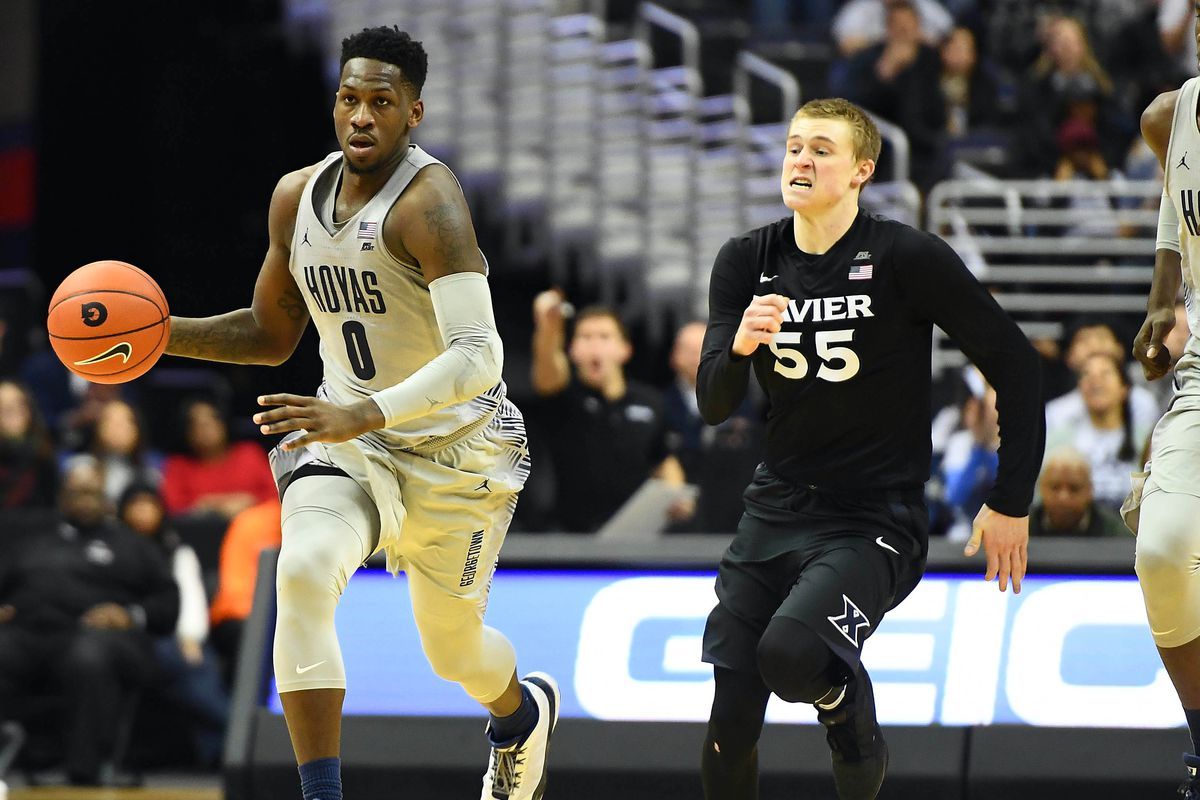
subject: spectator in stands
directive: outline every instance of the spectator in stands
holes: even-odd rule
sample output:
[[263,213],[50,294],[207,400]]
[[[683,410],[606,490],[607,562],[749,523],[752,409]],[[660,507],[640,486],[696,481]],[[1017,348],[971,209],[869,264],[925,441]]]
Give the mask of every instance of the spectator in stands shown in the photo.
[[[683,486],[686,477],[677,458],[668,452],[660,394],[653,388],[625,378],[624,367],[634,352],[627,333],[615,311],[594,305],[577,313],[568,353],[565,346],[564,296],[557,290],[548,290],[535,297],[532,378],[533,390],[545,399],[541,421],[552,430],[551,451],[556,481],[556,510],[561,528],[574,532],[596,532],[648,478],[656,477],[672,485]],[[678,522],[687,509],[678,505],[673,514]]]
[[670,364],[676,380],[664,391],[663,404],[669,446],[680,462],[685,473],[700,489],[693,518],[670,527],[671,532],[733,533],[744,510],[742,492],[752,479],[755,468],[761,459],[765,442],[765,430],[752,393],[748,394],[740,409],[716,427],[706,425],[700,417],[696,393],[696,384],[706,323],[697,321],[684,324],[677,333],[670,356]]
[[60,501],[63,524],[26,540],[19,553],[4,562],[0,576],[0,719],[12,717],[15,702],[37,688],[48,688],[66,700],[64,750],[68,775],[73,783],[98,784],[102,761],[109,757],[123,697],[131,690],[148,685],[155,671],[151,636],[167,634],[174,628],[179,612],[179,595],[169,567],[156,546],[116,522],[104,494],[102,471],[93,459],[80,459],[65,473]]
[[[81,450],[85,447],[100,417],[102,411],[107,404],[122,397],[121,386],[114,384],[99,384],[86,382],[77,395],[78,399],[75,405],[59,415],[56,433],[60,449],[69,452]],[[72,387],[79,376],[72,376]]]
[[887,5],[887,33],[884,41],[860,52],[849,63],[845,95],[851,100],[901,127],[908,137],[912,162],[911,178],[921,189],[927,189],[943,177],[946,169],[944,147],[946,120],[946,109],[940,86],[942,68],[939,52],[922,41],[919,19],[915,6],[906,0],[894,0]]
[[[1054,180],[1108,180],[1114,175],[1101,151],[1099,134],[1091,123],[1079,118],[1068,118],[1058,129],[1056,136],[1057,149],[1059,160],[1054,173]],[[1111,211],[1111,206],[1106,204],[1106,208]]]
[[1115,511],[1119,508],[1129,490],[1129,475],[1140,467],[1138,456],[1153,427],[1136,425],[1130,410],[1130,383],[1121,359],[1105,353],[1093,353],[1083,361],[1078,384],[1087,410],[1084,419],[1047,427],[1047,452],[1063,445],[1071,445],[1084,454],[1090,464],[1094,494],[1097,502]]
[[[1073,389],[1049,401],[1046,406],[1047,429],[1052,429],[1078,425],[1088,416],[1088,410],[1079,386],[1079,376],[1087,359],[1094,354],[1103,354],[1121,363],[1129,347],[1123,344],[1111,326],[1102,322],[1086,320],[1070,328],[1064,363],[1073,384]],[[1130,389],[1129,400],[1134,429],[1151,431],[1165,409],[1165,404],[1144,386],[1136,385]]]
[[949,436],[939,470],[942,487],[942,499],[951,510],[952,516],[947,534],[951,538],[964,539],[970,536],[970,522],[978,513],[995,481],[999,462],[998,455],[1000,440],[995,391],[973,367],[967,381],[970,393],[963,403],[960,429]]
[[1076,18],[1055,17],[1048,23],[1044,49],[1027,74],[1021,92],[1020,110],[1023,128],[1018,139],[1022,146],[1019,164],[1030,176],[1050,176],[1057,165],[1059,155],[1058,134],[1064,123],[1073,119],[1088,123],[1096,130],[1107,163],[1119,163],[1131,136],[1120,131],[1114,120],[1113,83],[1109,75],[1096,59],[1083,26]]
[[[848,57],[884,41],[889,24],[887,17],[893,5],[897,4],[898,0],[849,0],[834,17],[832,24],[832,33],[841,56]],[[912,0],[911,5],[915,13],[918,37],[930,46],[937,46],[952,30],[955,20],[942,3],[935,0]],[[901,4],[911,4],[901,0]]]
[[1159,0],[1157,22],[1162,46],[1165,53],[1170,59],[1175,70],[1174,82],[1176,86],[1183,81],[1197,75],[1197,45],[1194,33],[1195,13],[1193,0]]
[[1047,456],[1039,481],[1040,500],[1030,510],[1030,536],[1082,536],[1091,537],[1128,535],[1129,531],[1119,517],[1111,510],[1097,503],[1094,498],[1089,460],[1081,453],[1070,445],[1060,447]]
[[229,520],[244,509],[277,496],[277,491],[267,458],[261,447],[251,442],[229,443],[227,425],[214,403],[201,399],[194,399],[183,406],[188,453],[168,456],[164,468],[162,491],[168,512],[172,515],[184,513],[213,513]]
[[69,372],[48,346],[28,355],[22,363],[19,372],[21,379],[30,389],[48,429],[57,436],[68,414],[78,407],[89,384],[86,380]]
[[945,133],[952,139],[961,139],[978,130],[995,126],[1000,120],[999,98],[1000,94],[999,83],[992,66],[979,58],[974,34],[969,28],[960,26],[955,28],[940,46],[941,66],[940,86],[946,109]]
[[133,483],[126,488],[119,499],[117,518],[129,528],[155,544],[171,567],[180,598],[180,610],[174,634],[155,638],[154,647],[160,679],[156,684],[165,698],[189,715],[196,763],[206,766],[215,765],[220,757],[225,728],[228,722],[228,696],[222,682],[216,653],[206,646],[209,629],[208,600],[200,563],[194,550],[182,541],[177,533],[169,527],[161,495],[153,485]]
[[[1124,177],[1119,170],[1111,168],[1102,152],[1100,139],[1093,124],[1080,118],[1068,118],[1060,127],[1056,136],[1059,158],[1054,175],[1056,181],[1090,182],[1120,180]],[[1106,239],[1120,238],[1130,232],[1118,211],[1117,203],[1109,189],[1102,185],[1090,185],[1075,188],[1067,197],[1057,199],[1052,205],[1056,208],[1073,212],[1074,222],[1065,226],[1054,226],[1045,230],[1045,234],[1066,237],[1092,237]],[[1085,264],[1112,264],[1111,258],[1082,255],[1075,258],[1060,257],[1061,263],[1068,264],[1075,261]]]
[[261,552],[266,549],[277,548],[281,545],[281,508],[278,499],[270,499],[246,509],[233,518],[222,542],[220,551],[218,589],[210,607],[211,641],[224,662],[227,685],[231,686],[244,622],[251,612]]
[[110,501],[116,503],[130,486],[136,484],[147,484],[157,486],[161,479],[160,465],[162,457],[149,452],[145,444],[143,423],[133,406],[121,399],[113,399],[102,405],[86,450],[100,462],[104,470],[106,495]]
[[1115,39],[1118,48],[1120,34],[1145,6],[1146,0],[990,0],[985,40],[988,44],[990,53],[1003,67],[1015,73],[1024,72],[1037,57],[1039,48],[1044,45],[1049,24],[1054,19],[1064,16],[1080,19],[1091,36],[1103,43]]
[[58,477],[52,443],[29,391],[24,385],[12,380],[0,380],[0,510],[23,508],[53,508]]

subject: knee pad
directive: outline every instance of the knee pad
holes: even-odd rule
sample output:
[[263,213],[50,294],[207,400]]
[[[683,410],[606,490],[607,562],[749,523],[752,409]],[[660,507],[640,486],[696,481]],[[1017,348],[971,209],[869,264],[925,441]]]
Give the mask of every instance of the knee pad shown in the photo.
[[369,554],[369,544],[378,533],[378,515],[368,495],[349,477],[320,475],[303,477],[288,487],[283,500],[282,544],[276,567],[277,619],[274,648],[276,679],[280,691],[345,687],[345,674],[334,626],[334,610],[352,574]]
[[1159,647],[1172,648],[1181,646],[1200,636],[1200,498],[1187,494],[1156,490],[1144,496],[1136,548],[1135,570],[1140,582],[1153,638]]
[[826,695],[834,685],[836,665],[840,662],[823,640],[807,626],[800,622],[786,617],[774,617],[759,641],[757,652],[759,671],[766,686],[783,700],[794,703],[814,703]]

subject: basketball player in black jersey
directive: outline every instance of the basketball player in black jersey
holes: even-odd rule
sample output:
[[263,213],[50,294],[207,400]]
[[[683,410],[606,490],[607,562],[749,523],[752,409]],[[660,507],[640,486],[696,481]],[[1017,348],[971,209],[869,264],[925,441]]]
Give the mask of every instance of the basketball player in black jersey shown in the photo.
[[1019,592],[1027,561],[1028,513],[1045,443],[1038,357],[1024,336],[942,240],[858,209],[859,193],[873,175],[881,144],[877,128],[861,109],[841,99],[811,101],[797,112],[789,129],[781,178],[783,198],[793,215],[727,241],[716,258],[710,284],[710,313],[697,389],[700,412],[708,424],[718,424],[740,406],[752,368],[770,403],[766,457],[745,493],[745,512],[718,571],[716,607],[707,621],[703,659],[715,666],[716,691],[702,758],[702,776],[707,800],[749,800],[758,796],[757,744],[771,692],[787,701],[815,704],[831,748],[835,781],[841,800],[875,799],[885,776],[889,753],[877,721],[871,682],[860,661],[861,648],[885,614],[911,592],[923,573],[928,547],[928,518],[922,495],[931,460],[931,334],[935,323],[949,334],[996,388],[1002,442],[997,482],[976,519],[965,553],[972,556],[982,544],[987,556],[986,579]]

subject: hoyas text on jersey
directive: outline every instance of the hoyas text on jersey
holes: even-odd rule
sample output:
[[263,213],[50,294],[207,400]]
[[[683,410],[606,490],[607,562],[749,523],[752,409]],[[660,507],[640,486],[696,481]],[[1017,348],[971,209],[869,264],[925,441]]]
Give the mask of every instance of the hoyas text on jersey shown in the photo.
[[323,312],[334,313],[345,311],[359,313],[386,314],[386,306],[382,292],[378,288],[378,278],[374,272],[366,270],[358,271],[351,267],[323,265],[306,265],[304,269],[305,283],[317,306]]

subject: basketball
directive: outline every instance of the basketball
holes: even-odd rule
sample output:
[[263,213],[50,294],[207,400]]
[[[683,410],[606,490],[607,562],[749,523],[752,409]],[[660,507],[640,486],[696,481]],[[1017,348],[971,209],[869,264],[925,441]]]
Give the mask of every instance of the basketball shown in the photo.
[[146,273],[134,266],[120,261],[107,260],[90,263],[74,271],[59,285],[50,302],[47,325],[50,342],[57,356],[68,369],[92,382],[110,384],[130,381],[142,375],[152,367],[165,350],[170,334],[169,308],[165,297],[156,282]]

